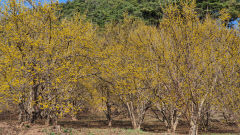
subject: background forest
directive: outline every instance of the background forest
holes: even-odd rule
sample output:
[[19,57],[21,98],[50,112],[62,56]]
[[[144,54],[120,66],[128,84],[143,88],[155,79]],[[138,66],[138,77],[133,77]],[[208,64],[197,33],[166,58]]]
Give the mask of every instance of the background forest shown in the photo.
[[114,119],[118,116],[127,116],[132,128],[138,130],[143,129],[146,116],[150,114],[160,123],[164,123],[166,132],[173,133],[178,130],[178,126],[185,122],[190,135],[197,135],[198,131],[207,132],[215,120],[219,123],[230,124],[235,128],[234,132],[239,132],[240,126],[240,31],[227,26],[229,21],[238,18],[240,4],[237,0],[221,1],[176,1],[149,1],[139,0],[119,1],[99,0],[74,1],[61,4],[54,2],[47,4],[28,1],[9,0],[0,10],[0,108],[2,112],[9,110],[17,113],[20,125],[27,123],[35,123],[39,120],[43,120],[46,124],[55,125],[64,118],[69,117],[76,121],[81,112],[104,114],[108,126],[114,126]]
[[[118,22],[124,18],[124,13],[126,13],[137,18],[141,18],[148,24],[158,25],[164,13],[164,8],[166,8],[170,3],[174,2],[179,5],[182,0],[73,0],[65,3],[61,3],[62,11],[63,17],[69,17],[73,16],[75,12],[86,13],[87,19],[96,24],[103,26],[105,23],[113,21]],[[195,12],[196,10],[200,19],[204,18],[206,14],[210,14],[212,17],[217,18],[220,16],[219,11],[224,8],[228,9],[228,12],[231,16],[231,20],[235,20],[238,16],[240,12],[240,0],[196,0]]]

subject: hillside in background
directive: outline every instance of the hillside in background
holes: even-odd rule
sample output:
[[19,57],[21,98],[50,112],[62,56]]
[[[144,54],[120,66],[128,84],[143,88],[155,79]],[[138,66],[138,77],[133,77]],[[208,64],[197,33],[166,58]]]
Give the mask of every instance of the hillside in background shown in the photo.
[[[86,13],[88,19],[94,23],[103,26],[107,22],[114,21],[118,21],[123,19],[124,13],[128,13],[128,14],[138,18],[142,18],[144,20],[149,24],[154,24],[154,25],[158,24],[163,15],[163,11],[164,7],[171,2],[175,2],[178,4],[178,0],[168,0],[166,3],[166,0],[75,0],[66,2],[61,4],[62,9],[61,11],[63,15],[62,17],[71,17],[74,13],[78,12],[82,13]],[[196,8],[201,18],[208,13],[212,15],[213,17],[218,18],[220,14],[219,15],[219,11],[224,8],[228,9],[231,16],[231,21],[237,19],[240,12],[240,0],[196,0],[197,4]]]
[[160,1],[156,0],[128,0],[130,1],[122,0],[73,0],[73,1],[62,4],[62,12],[64,17],[68,17],[73,15],[75,12],[86,13],[88,19],[89,19],[93,22],[99,24],[97,25],[103,26],[105,22],[113,21],[117,21],[123,19],[123,15],[125,12],[136,17],[142,18],[146,20],[150,23],[153,24],[157,24],[162,16],[162,8],[161,8],[164,3]]

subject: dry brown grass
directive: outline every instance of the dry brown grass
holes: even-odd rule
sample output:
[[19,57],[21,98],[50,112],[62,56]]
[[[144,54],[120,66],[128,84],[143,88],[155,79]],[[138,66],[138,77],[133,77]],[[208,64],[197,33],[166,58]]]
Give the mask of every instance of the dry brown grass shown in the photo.
[[[54,129],[54,127],[50,126],[45,126],[43,120],[38,120],[35,124],[31,124],[25,123],[20,127],[17,121],[16,114],[9,115],[12,114],[8,112],[8,114],[0,115],[0,135],[155,135],[159,135],[166,134],[167,129],[165,128],[164,124],[158,121],[149,115],[147,115],[144,123],[140,131],[132,130],[131,127],[131,122],[124,116],[120,116],[114,119],[112,128],[108,127],[104,116],[100,114],[99,115],[88,113],[79,114],[79,120],[73,122],[69,117],[65,117],[59,120],[58,125],[61,125],[59,130]],[[200,128],[200,134],[212,135],[216,135],[220,133],[226,133],[223,135],[232,134],[238,134],[240,135],[235,125],[229,125],[225,123],[217,121],[212,121],[207,131],[201,130]],[[179,123],[177,130],[177,134],[188,134],[188,128],[189,130],[188,122],[181,120]]]

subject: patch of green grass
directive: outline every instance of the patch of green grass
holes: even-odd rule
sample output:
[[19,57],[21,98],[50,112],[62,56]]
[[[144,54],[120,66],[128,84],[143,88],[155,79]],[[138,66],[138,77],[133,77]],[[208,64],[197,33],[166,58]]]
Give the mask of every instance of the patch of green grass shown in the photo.
[[64,131],[62,132],[66,133],[70,133],[71,134],[72,133],[72,129],[70,127],[69,129],[67,128],[62,130]]
[[131,129],[127,129],[126,132],[128,134],[135,134],[133,135],[138,134],[144,134],[145,132],[141,130]]
[[87,135],[94,135],[96,134],[90,133]]
[[26,124],[28,125],[25,125],[26,128],[30,128],[30,125]]
[[50,135],[55,135],[55,133],[53,132],[51,132]]

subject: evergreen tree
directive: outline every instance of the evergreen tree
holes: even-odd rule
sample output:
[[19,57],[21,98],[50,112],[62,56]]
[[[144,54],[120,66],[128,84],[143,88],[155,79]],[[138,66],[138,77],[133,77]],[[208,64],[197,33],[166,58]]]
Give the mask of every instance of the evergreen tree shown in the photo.
[[[175,3],[179,4],[179,0],[167,0],[169,1],[161,0],[74,0],[66,2],[61,4],[62,8],[61,13],[62,11],[62,17],[70,17],[74,15],[74,13],[78,12],[82,13],[86,13],[88,19],[94,23],[100,26],[104,26],[106,22],[114,21],[118,22],[123,19],[124,13],[128,13],[128,14],[138,18],[142,18],[147,24],[151,24],[155,25],[159,23],[159,21],[162,17],[163,13],[163,8],[171,2],[175,2]],[[196,0],[196,5],[197,3],[196,9],[199,13],[199,17],[202,18],[207,14],[209,14],[216,18],[220,17],[219,11],[224,8],[228,9],[231,16],[231,21],[236,19],[240,13],[240,0]]]

